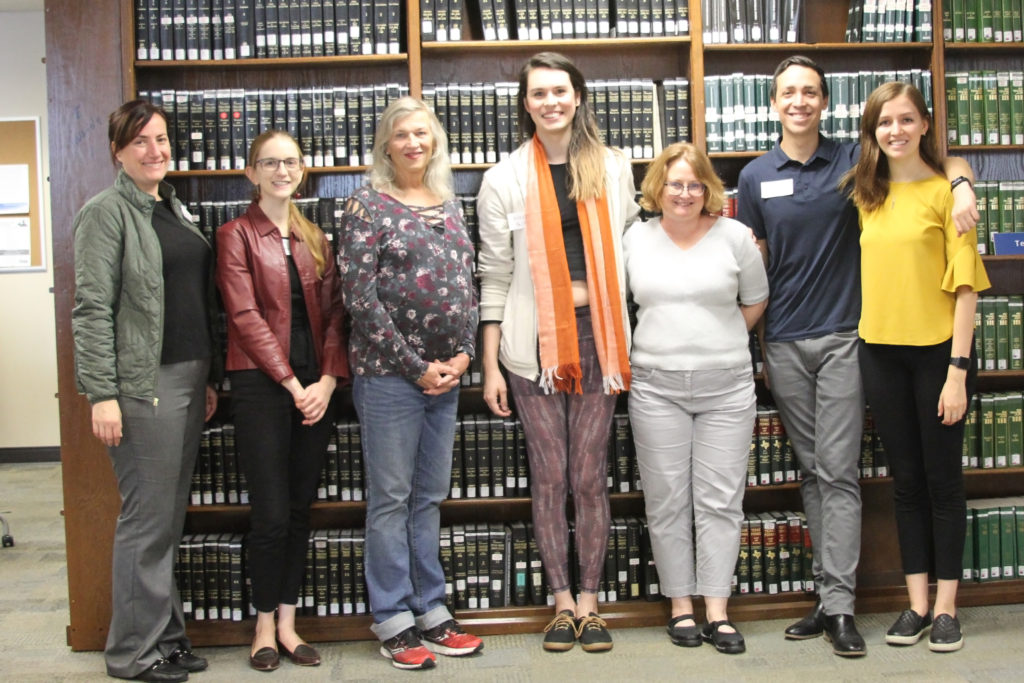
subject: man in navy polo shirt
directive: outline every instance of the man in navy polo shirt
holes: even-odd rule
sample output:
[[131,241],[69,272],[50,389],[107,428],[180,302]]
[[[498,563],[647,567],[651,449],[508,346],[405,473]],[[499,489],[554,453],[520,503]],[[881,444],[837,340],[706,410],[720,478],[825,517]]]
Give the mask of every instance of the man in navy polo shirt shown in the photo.
[[[806,56],[791,56],[777,66],[770,89],[771,104],[780,117],[783,133],[771,151],[745,166],[739,177],[738,219],[752,228],[766,261],[771,294],[763,325],[764,372],[802,470],[801,493],[812,541],[815,586],[819,596],[814,611],[785,630],[787,639],[806,639],[825,634],[837,656],[863,656],[867,648],[854,623],[855,580],[860,548],[861,506],[858,469],[864,407],[857,353],[860,289],[859,229],[856,206],[836,188],[841,177],[858,161],[860,144],[834,142],[819,133],[820,118],[829,101],[824,71]],[[978,221],[970,183],[959,183],[967,191],[955,190],[954,220],[963,231]],[[947,159],[946,175],[973,178],[969,166],[961,159]]]

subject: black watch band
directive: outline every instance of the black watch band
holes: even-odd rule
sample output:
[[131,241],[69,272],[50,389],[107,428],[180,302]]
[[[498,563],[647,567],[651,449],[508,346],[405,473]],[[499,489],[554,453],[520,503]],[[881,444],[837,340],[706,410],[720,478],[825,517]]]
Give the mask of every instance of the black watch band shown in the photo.
[[973,188],[973,184],[971,182],[967,177],[963,176],[958,176],[951,181],[951,191],[961,184],[966,183]]
[[971,364],[971,361],[969,357],[958,356],[950,357],[949,364],[952,366],[962,370],[966,370],[970,368]]

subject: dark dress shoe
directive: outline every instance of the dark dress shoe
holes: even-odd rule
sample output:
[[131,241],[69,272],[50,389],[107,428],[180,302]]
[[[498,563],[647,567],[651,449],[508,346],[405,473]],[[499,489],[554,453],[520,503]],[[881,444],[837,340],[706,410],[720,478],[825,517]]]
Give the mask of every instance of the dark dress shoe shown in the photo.
[[684,647],[697,647],[701,645],[703,641],[701,628],[694,623],[694,625],[686,626],[679,625],[679,621],[694,620],[693,614],[685,614],[672,618],[668,623],[667,630],[673,644]]
[[202,671],[208,668],[208,662],[205,658],[197,656],[188,648],[179,647],[170,654],[167,658],[170,662],[192,673]]
[[188,671],[164,658],[160,658],[144,671],[134,677],[135,680],[162,683],[181,683],[188,680]]
[[[704,640],[713,644],[716,649],[720,652],[728,654],[739,654],[745,652],[745,642],[743,637],[733,623],[728,620],[721,620],[705,624],[702,628],[702,636]],[[719,630],[723,626],[729,626],[733,628],[735,632],[727,632]]]
[[857,630],[853,614],[841,614],[837,615],[824,615],[824,634],[827,641],[832,643],[833,651],[836,655],[851,657],[858,657],[866,654],[866,646],[865,642]]
[[286,656],[295,664],[301,666],[319,666],[321,662],[320,654],[312,647],[304,643],[297,646],[294,651],[289,652],[283,644],[279,643],[279,647],[283,650]]
[[270,646],[261,648],[250,656],[250,667],[258,671],[270,672],[276,670],[280,665],[280,661],[279,652]]
[[785,631],[785,639],[800,640],[809,639],[821,636],[824,630],[824,618],[825,616],[823,604],[819,598],[814,608],[809,614],[791,625]]

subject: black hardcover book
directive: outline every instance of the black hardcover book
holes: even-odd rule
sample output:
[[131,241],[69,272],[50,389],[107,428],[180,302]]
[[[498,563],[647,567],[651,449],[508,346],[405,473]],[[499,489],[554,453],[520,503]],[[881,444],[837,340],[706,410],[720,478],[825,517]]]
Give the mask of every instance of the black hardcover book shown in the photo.
[[498,139],[497,122],[498,116],[496,98],[496,86],[492,83],[485,83],[483,87],[483,106],[484,110],[483,117],[484,130],[483,134],[484,142],[484,162],[493,164],[498,162]]
[[223,455],[226,502],[230,504],[235,504],[239,503],[238,472],[239,472],[235,442],[235,429],[233,423],[224,423],[221,428],[222,451]]
[[313,557],[314,567],[313,576],[315,609],[317,616],[327,616],[329,608],[328,579],[328,540],[326,530],[315,530],[310,533],[313,546]]
[[484,105],[484,86],[481,82],[468,85],[470,96],[469,110],[471,123],[471,148],[472,152],[470,163],[481,164],[486,163],[485,146],[485,127],[484,123],[486,112]]
[[[326,52],[325,17],[325,0],[310,0],[310,19],[312,46],[311,56],[316,57],[320,57],[324,56]],[[333,0],[326,0],[330,4]]]
[[[243,90],[243,107],[242,124],[244,135],[242,146],[243,152],[241,158],[243,169],[247,159],[248,151],[252,143],[258,135],[260,130],[260,91],[254,90]],[[239,161],[236,156],[236,166]]]
[[[183,165],[179,164],[179,170],[198,170],[204,167],[205,150],[204,145],[204,113],[203,90],[182,91],[187,99],[187,104],[182,108],[180,98],[178,109],[180,120],[183,118],[188,123],[183,132],[179,129],[179,139],[184,139],[188,144],[188,157]],[[183,111],[187,113],[187,117],[181,117]]]
[[420,22],[421,26],[420,33],[422,42],[433,42],[437,40],[435,24],[435,7],[438,0],[419,0],[420,4]]
[[642,520],[641,549],[641,570],[643,585],[643,594],[645,599],[651,601],[661,599],[660,588],[660,582],[654,559],[652,546],[650,540],[650,533],[645,520]]
[[363,465],[363,454],[361,436],[361,426],[357,423],[353,422],[349,431],[350,453],[352,488],[352,499],[355,501],[361,501],[365,499],[365,483]]
[[512,34],[510,10],[512,0],[493,0],[494,10],[494,17],[497,40],[502,41],[509,40]]
[[[288,35],[290,56],[294,57],[298,57],[302,56],[302,4],[303,0],[289,0],[288,5]],[[285,28],[282,17],[282,39],[285,33]],[[282,56],[286,56],[285,55],[282,48]],[[282,2],[282,10],[284,5]]]
[[362,53],[362,33],[365,31],[372,31],[372,27],[364,27],[362,21],[362,0],[348,0],[347,4],[347,12],[349,31],[349,54],[357,55]]
[[507,599],[508,571],[507,561],[509,557],[509,541],[506,528],[502,523],[490,523],[488,528],[489,534],[490,583],[489,588],[490,608],[505,607],[509,603]]
[[220,619],[220,575],[219,568],[220,564],[219,549],[219,534],[204,534],[202,552],[203,559],[205,590],[206,618],[212,620]]
[[158,0],[135,0],[134,9],[135,15],[135,54],[137,60],[159,59],[159,48],[156,49],[156,57],[151,56],[151,49],[159,44],[159,9]]
[[545,605],[547,596],[547,587],[542,562],[533,529],[532,523],[527,523],[529,578],[529,591],[530,603],[534,605]]
[[455,86],[459,93],[459,120],[461,156],[461,161],[465,164],[474,163],[474,129],[473,120],[474,110],[471,87],[468,83]]
[[[267,0],[253,0],[252,22],[253,26],[253,39],[254,57],[258,59],[265,59],[269,57],[267,46],[267,13],[266,4]],[[214,0],[214,2],[229,2],[232,0]]]
[[626,532],[625,536],[628,562],[627,569],[627,583],[628,591],[624,599],[640,599],[642,592],[641,561],[642,556],[641,545],[642,526],[640,519],[633,517],[626,517]]
[[506,497],[505,487],[508,451],[504,442],[506,436],[503,419],[499,417],[483,417],[488,423],[488,452],[490,463],[490,480],[491,496],[496,497]]
[[211,451],[209,476],[203,483],[203,498],[205,504],[222,504],[226,501],[224,490],[224,461],[222,428],[221,424],[212,424],[210,432]]
[[439,543],[439,550],[440,560],[445,580],[445,601],[450,611],[455,610],[454,601],[454,569],[452,543],[452,532],[450,527],[445,526],[440,528]]
[[641,112],[642,158],[647,159],[654,159],[654,142],[655,138],[654,119],[654,105],[655,87],[652,81],[647,80],[640,83],[641,93]]
[[249,59],[254,57],[254,33],[252,0],[237,0],[235,8],[236,14],[236,39],[235,43],[237,58],[242,59]]
[[618,601],[617,569],[616,564],[616,538],[614,522],[609,525],[609,535],[606,550],[604,568],[598,594],[598,600],[601,601],[603,595],[604,601],[611,602]]
[[464,525],[453,525],[452,530],[452,542],[454,589],[454,601],[456,609],[469,609],[468,578],[468,565],[466,541],[466,530]]
[[332,100],[333,104],[333,113],[331,121],[333,128],[333,161],[332,165],[343,166],[347,164],[349,160],[346,107],[347,89],[343,86],[335,86],[333,90]]
[[462,4],[463,0],[448,0],[448,36],[450,41],[457,41],[461,40],[461,34],[463,23],[463,13]]
[[[304,57],[308,57],[312,56],[312,15],[311,0],[299,0],[298,6],[299,14],[299,56]],[[294,41],[293,36],[293,56],[295,56]]]
[[334,88],[329,87],[319,88],[321,96],[323,117],[323,166],[332,168],[336,165],[335,159],[336,141],[336,130]]
[[253,139],[261,132],[274,127],[275,106],[274,101],[275,95],[273,90],[261,89],[257,91],[258,111],[258,122]]
[[324,494],[322,498],[331,501],[340,501],[339,486],[339,471],[338,448],[336,436],[333,433],[331,438],[328,442],[324,466],[325,474],[325,487]]
[[158,32],[159,54],[159,60],[169,61],[174,59],[174,45],[173,6],[174,0],[152,0],[158,2],[158,16],[159,28]]
[[178,590],[183,613],[185,619],[194,619],[192,595],[191,574],[191,561],[190,534],[185,534],[180,541],[176,555],[174,567],[175,584]]
[[368,612],[368,608],[367,591],[365,581],[364,554],[365,546],[365,533],[363,529],[357,529],[353,531],[353,562],[354,574],[353,581],[355,606],[354,604],[355,614],[364,614]]
[[315,568],[314,553],[313,532],[310,532],[305,547],[305,552],[304,575],[299,596],[298,613],[304,616],[316,616],[315,595],[315,583],[314,574]]
[[281,57],[280,44],[280,0],[263,0],[264,4],[265,22],[265,41],[268,58],[276,58]]
[[516,458],[517,488],[519,495],[523,496],[527,495],[529,488],[529,467],[526,440],[522,430],[521,423],[518,418],[515,419],[516,431]]
[[341,564],[341,533],[339,529],[329,529],[327,533],[327,557],[328,611],[328,616],[339,616],[341,612],[342,571]]
[[360,3],[360,25],[361,29],[360,34],[359,48],[357,54],[369,55],[374,54],[375,44],[375,25],[374,27],[375,5],[381,5],[381,0],[362,0]]
[[463,416],[462,425],[463,451],[463,472],[464,492],[466,498],[479,498],[479,461],[477,433],[477,425],[475,415]]
[[387,54],[388,50],[388,8],[389,0],[372,0],[373,22],[373,34],[372,38],[374,54]]
[[237,42],[236,0],[222,0],[221,21],[221,25],[223,33],[223,59],[234,59],[238,58],[236,46]]
[[791,592],[791,560],[787,514],[783,512],[772,513],[775,518],[778,567],[779,591],[784,592]]
[[248,149],[247,143],[245,111],[245,101],[246,91],[240,88],[230,89],[230,130],[231,168],[241,170],[245,168]]
[[242,621],[242,595],[243,575],[241,561],[241,546],[240,535],[224,533],[221,537],[220,549],[221,569],[221,620]]
[[355,614],[355,604],[354,581],[355,574],[354,559],[354,545],[352,529],[341,529],[340,534],[339,544],[341,582],[340,599],[342,616]]
[[352,484],[350,434],[351,429],[358,429],[358,425],[354,425],[347,421],[338,421],[335,425],[335,434],[338,451],[338,476],[339,498],[343,501],[352,501]]
[[450,160],[452,164],[462,163],[462,140],[461,119],[459,111],[461,100],[461,90],[458,84],[451,83],[438,88],[439,98],[443,90],[445,95],[446,109],[445,119],[449,138],[449,148]]
[[750,550],[749,555],[750,571],[751,593],[764,593],[764,580],[765,576],[764,567],[763,527],[757,513],[750,513],[745,516],[749,521],[749,532]]
[[360,117],[361,125],[359,133],[360,149],[360,163],[367,166],[372,165],[372,152],[373,134],[376,123],[374,95],[374,86],[359,86]]
[[198,30],[198,0],[186,0],[185,5],[185,58],[189,60],[195,60],[199,58]]
[[481,498],[489,498],[493,496],[492,484],[489,421],[485,415],[478,414],[466,418],[475,422],[477,478],[477,496]]
[[613,438],[615,458],[615,465],[617,488],[618,492],[629,492],[631,483],[631,448],[632,442],[630,438],[628,414],[618,413],[613,416]]
[[630,593],[628,580],[629,576],[629,550],[627,532],[627,526],[625,518],[617,517],[612,519],[612,527],[614,531],[616,542],[616,584],[618,600],[625,600],[629,598]]
[[312,88],[299,88],[298,93],[299,115],[299,131],[298,140],[303,156],[303,163],[308,167],[313,166],[314,153],[313,144],[313,121],[314,113]]
[[511,560],[509,564],[511,571],[511,575],[509,579],[510,603],[516,606],[525,606],[529,604],[529,591],[528,587],[529,571],[528,541],[525,522],[517,520],[509,523],[509,527],[511,539]]
[[203,540],[206,534],[195,534],[189,536],[190,542],[190,569],[193,615],[196,620],[207,620],[206,599],[206,588],[204,546]]
[[335,56],[338,52],[338,46],[339,34],[336,22],[336,14],[335,10],[336,0],[321,0],[323,29],[324,53],[325,56]]
[[464,420],[461,418],[457,420],[452,455],[451,479],[449,496],[453,499],[460,499],[464,497],[464,441],[463,436]]
[[204,121],[204,166],[206,170],[214,170],[221,168],[220,164],[222,159],[227,163],[230,156],[230,124],[228,119],[229,113],[229,90],[204,90],[203,95]]
[[212,8],[212,0],[198,0],[197,7],[197,27],[198,59],[203,60],[211,60],[213,53],[212,28],[211,22]]
[[516,422],[514,418],[510,417],[502,419],[503,436],[502,441],[504,471],[505,476],[504,485],[504,497],[516,497],[520,495],[526,495],[526,491],[520,492],[518,481],[517,440]]
[[[481,567],[480,556],[478,548],[480,537],[477,524],[468,522],[465,526],[465,546],[467,579],[466,586],[469,609],[482,608],[481,601],[480,581],[481,573],[486,573],[487,569],[486,563]],[[486,535],[484,541],[486,545]]]
[[617,82],[608,82],[606,86],[608,120],[607,127],[607,145],[619,149],[628,155],[630,144],[623,134],[623,122],[629,119],[623,116],[624,110],[624,105],[622,101],[622,91]]
[[210,447],[210,429],[207,425],[201,432],[200,445],[195,465],[191,477],[189,503],[192,505],[202,505],[202,470],[209,470]]
[[[527,8],[531,0],[511,0],[512,4],[512,24],[514,28],[516,38],[519,40],[529,40],[529,29],[527,19]],[[542,14],[540,20],[543,26],[545,21],[550,22],[550,0],[539,0],[541,5],[548,3],[546,20]],[[551,39],[550,29],[546,39]]]
[[284,90],[285,100],[285,118],[283,122],[284,129],[301,144],[300,123],[301,112],[300,105],[300,96],[298,88],[288,88]]

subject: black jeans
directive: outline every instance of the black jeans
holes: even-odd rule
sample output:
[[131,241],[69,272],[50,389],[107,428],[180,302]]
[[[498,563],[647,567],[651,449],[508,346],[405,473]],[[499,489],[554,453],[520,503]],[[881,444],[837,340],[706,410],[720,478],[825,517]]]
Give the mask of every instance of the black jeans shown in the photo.
[[[924,573],[933,570],[937,579],[960,580],[966,527],[966,507],[962,468],[963,420],[949,426],[943,425],[937,414],[938,400],[947,375],[952,340],[926,347],[870,344],[860,340],[859,353],[863,385],[875,426],[883,442],[894,484],[896,521],[904,574]],[[977,372],[974,353],[966,383],[968,406],[974,392]]]
[[310,508],[323,465],[327,446],[333,427],[335,404],[334,397],[320,421],[311,426],[302,425],[303,414],[296,409],[290,393],[259,370],[231,371],[231,409],[235,425],[238,457],[247,479],[251,505],[250,530],[247,540],[248,572],[251,580],[253,605],[261,612],[271,612],[280,604],[296,604],[303,576],[309,529]]

